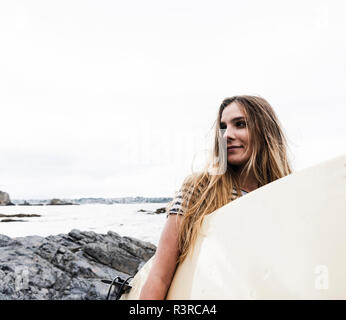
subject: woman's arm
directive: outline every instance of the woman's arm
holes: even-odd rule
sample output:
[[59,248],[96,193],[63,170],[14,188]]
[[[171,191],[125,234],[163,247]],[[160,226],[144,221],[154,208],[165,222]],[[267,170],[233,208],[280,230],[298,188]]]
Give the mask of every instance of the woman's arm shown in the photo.
[[182,217],[178,215],[172,215],[171,213],[168,217],[161,235],[157,249],[154,258],[152,266],[147,279],[141,291],[139,299],[142,300],[161,300],[165,299],[167,293],[171,283],[176,267],[177,260],[179,252],[178,247],[178,230]]

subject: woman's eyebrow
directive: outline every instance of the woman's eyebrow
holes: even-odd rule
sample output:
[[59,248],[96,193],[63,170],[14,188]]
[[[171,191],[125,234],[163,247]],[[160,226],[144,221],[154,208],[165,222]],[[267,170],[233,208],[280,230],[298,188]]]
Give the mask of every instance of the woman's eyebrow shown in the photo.
[[[231,118],[231,122],[234,122],[239,120],[243,120],[246,118],[243,116],[238,116],[240,117],[236,117],[232,119]],[[221,121],[220,124],[225,124],[225,122]]]

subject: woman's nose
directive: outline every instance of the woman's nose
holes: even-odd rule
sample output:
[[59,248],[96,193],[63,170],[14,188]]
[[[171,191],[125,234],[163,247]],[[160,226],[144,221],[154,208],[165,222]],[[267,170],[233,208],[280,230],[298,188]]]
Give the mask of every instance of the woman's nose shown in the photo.
[[230,139],[235,139],[235,131],[230,127],[226,128],[228,129],[223,129],[224,131],[223,136],[226,140],[227,138]]

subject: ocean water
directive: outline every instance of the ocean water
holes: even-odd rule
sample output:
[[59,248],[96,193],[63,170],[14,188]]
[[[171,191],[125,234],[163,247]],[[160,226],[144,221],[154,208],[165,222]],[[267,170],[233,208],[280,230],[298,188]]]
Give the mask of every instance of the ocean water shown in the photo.
[[[141,240],[150,242],[157,245],[166,219],[166,214],[158,214],[152,215],[142,212],[137,211],[141,209],[154,211],[159,208],[165,207],[166,203],[137,203],[135,204],[114,204],[110,205],[96,204],[77,205],[67,206],[8,206],[0,207],[0,214],[38,214],[42,217],[16,218],[15,219],[25,220],[25,222],[0,222],[0,233],[12,237],[19,237],[33,235],[45,236],[54,235],[61,233],[67,233],[73,229],[78,229],[82,231],[93,231],[99,233],[106,233],[110,231],[116,232],[122,236],[127,236],[134,237]],[[1,220],[6,218],[0,218]]]

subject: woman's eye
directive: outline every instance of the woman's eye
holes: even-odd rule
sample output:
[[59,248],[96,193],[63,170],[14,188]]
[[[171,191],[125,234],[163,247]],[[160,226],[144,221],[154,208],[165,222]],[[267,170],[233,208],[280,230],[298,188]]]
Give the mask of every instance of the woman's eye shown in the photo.
[[[242,127],[240,128],[246,127],[246,122],[244,121],[239,121],[235,123],[236,125],[236,127]],[[227,125],[223,123],[221,124],[220,125],[220,129],[227,129]]]
[[243,121],[240,121],[235,124],[238,126],[245,127],[246,125],[247,124]]

